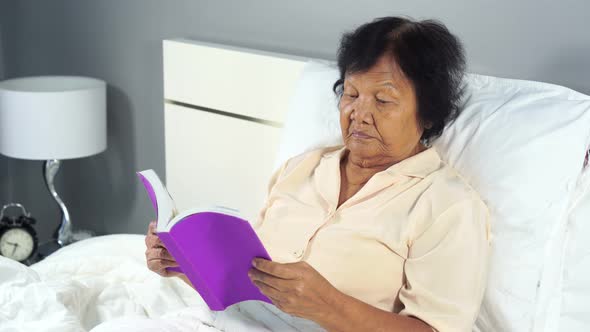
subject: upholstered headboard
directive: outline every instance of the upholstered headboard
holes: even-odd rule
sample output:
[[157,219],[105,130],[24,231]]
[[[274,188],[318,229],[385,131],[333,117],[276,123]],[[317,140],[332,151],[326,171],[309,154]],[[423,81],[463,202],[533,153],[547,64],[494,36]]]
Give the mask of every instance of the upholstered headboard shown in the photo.
[[280,139],[283,120],[295,84],[303,67],[308,59],[287,55],[186,40],[167,40],[163,42],[164,62],[165,129],[166,163],[166,183],[180,210],[197,205],[221,205],[238,209],[246,217],[253,221],[263,203]]

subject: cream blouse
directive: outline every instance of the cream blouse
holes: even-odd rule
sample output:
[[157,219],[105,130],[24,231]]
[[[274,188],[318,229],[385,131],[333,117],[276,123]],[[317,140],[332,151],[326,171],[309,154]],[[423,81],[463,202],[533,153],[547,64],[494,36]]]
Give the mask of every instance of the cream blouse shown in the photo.
[[340,162],[346,148],[340,146],[315,150],[290,159],[271,178],[267,200],[255,225],[255,229],[273,260],[281,263],[306,261],[340,291],[383,310],[419,318],[440,331],[470,331],[479,310],[486,283],[487,265],[490,248],[490,228],[487,208],[478,195],[454,169],[441,161],[436,151],[431,148],[398,163],[375,175],[354,195],[337,208],[340,189]]

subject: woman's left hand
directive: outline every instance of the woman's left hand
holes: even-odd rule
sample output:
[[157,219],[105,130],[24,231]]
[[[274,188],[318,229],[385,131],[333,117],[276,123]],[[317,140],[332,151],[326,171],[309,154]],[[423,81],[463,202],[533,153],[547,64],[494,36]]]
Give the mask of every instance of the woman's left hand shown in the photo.
[[324,319],[329,315],[337,296],[341,293],[312,267],[304,261],[292,263],[279,263],[256,257],[253,261],[254,268],[250,269],[249,276],[252,281],[260,290],[265,295],[272,301],[274,305],[283,311],[292,315],[316,321],[320,319]]

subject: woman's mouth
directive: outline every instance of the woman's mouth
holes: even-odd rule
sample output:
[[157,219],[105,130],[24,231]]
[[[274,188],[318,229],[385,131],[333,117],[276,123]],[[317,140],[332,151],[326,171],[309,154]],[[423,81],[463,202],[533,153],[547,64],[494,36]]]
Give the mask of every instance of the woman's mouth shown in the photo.
[[357,131],[353,131],[351,136],[355,138],[362,139],[368,139],[373,137],[366,134],[363,132]]

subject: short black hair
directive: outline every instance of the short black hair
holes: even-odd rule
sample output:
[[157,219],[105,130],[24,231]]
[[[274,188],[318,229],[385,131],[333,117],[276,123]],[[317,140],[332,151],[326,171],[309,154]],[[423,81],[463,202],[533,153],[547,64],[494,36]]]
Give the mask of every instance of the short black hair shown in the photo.
[[418,120],[424,131],[420,140],[427,144],[441,135],[446,125],[459,115],[461,99],[464,91],[462,82],[465,70],[465,56],[462,44],[441,22],[434,20],[414,21],[408,18],[396,17],[384,17],[373,20],[342,36],[337,56],[337,61],[340,77],[333,86],[333,91],[341,98],[345,75],[365,71],[371,68],[383,54],[390,54],[407,79],[412,83],[416,96]]

